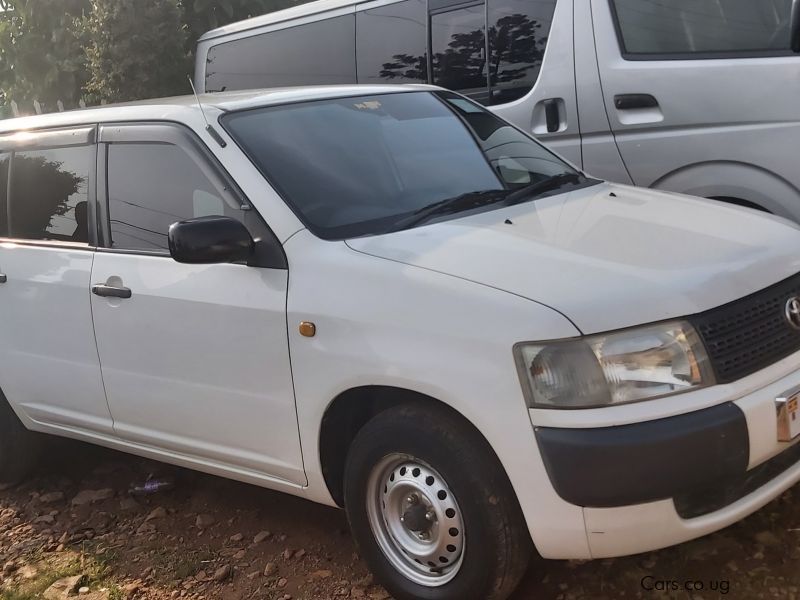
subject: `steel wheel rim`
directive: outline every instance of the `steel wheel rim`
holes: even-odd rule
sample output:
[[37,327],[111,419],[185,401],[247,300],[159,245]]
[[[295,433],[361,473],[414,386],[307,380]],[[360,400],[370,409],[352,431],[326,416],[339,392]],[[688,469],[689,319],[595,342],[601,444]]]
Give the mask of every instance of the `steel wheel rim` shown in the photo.
[[375,539],[382,552],[396,570],[413,582],[426,587],[438,587],[451,581],[459,572],[463,561],[465,545],[465,534],[462,513],[455,497],[444,478],[425,462],[406,454],[392,454],[383,458],[372,470],[368,481],[366,495],[368,520]]

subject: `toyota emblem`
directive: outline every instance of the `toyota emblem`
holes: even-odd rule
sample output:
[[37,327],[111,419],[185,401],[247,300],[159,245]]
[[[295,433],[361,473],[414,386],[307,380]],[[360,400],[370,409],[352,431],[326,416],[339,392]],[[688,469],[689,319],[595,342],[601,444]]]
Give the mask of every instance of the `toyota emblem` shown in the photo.
[[795,329],[800,330],[800,297],[794,296],[787,301],[785,307],[785,317],[789,324]]

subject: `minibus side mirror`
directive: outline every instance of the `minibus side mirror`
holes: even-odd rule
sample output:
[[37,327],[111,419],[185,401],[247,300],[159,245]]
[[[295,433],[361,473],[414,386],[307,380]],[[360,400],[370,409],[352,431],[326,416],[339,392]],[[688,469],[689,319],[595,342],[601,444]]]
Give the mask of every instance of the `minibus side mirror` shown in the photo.
[[233,218],[221,216],[205,216],[172,223],[168,231],[168,241],[170,253],[173,259],[180,263],[197,264],[229,263],[234,262],[247,261],[254,252],[255,242],[246,227],[240,222]]
[[791,28],[791,38],[790,42],[791,50],[795,53],[800,53],[800,0],[793,0],[790,20]]

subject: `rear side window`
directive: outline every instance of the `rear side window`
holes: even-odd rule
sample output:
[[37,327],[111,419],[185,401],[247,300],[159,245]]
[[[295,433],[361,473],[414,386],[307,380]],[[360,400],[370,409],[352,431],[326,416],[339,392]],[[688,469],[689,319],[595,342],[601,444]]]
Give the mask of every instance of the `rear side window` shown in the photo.
[[91,168],[95,155],[95,146],[78,146],[53,149],[23,151],[15,152],[12,160],[10,193],[6,205],[6,224],[9,237],[22,239],[47,240],[88,243],[88,198]]
[[624,52],[628,55],[688,55],[722,53],[740,53],[745,54],[788,51],[790,47],[790,17],[792,0],[611,0],[615,12]]
[[210,92],[216,91],[324,84],[348,84],[356,82],[355,48],[355,15],[346,15],[226,42],[210,48],[207,58],[205,89]]
[[357,22],[357,68],[358,82],[367,84],[387,82],[392,83],[427,82],[427,9],[425,0],[405,0],[400,2],[358,12],[356,16]]
[[178,221],[195,217],[218,215],[241,218],[241,211],[224,199],[226,195],[213,184],[193,159],[181,147],[164,143],[127,143],[109,145],[107,174],[109,214],[112,248],[119,249],[157,251],[168,250],[167,233],[170,225]]
[[466,3],[455,0],[429,0],[432,65],[432,82],[443,87],[460,92],[485,105],[503,104],[522,97],[530,91],[538,78],[556,6],[556,0],[492,0]]

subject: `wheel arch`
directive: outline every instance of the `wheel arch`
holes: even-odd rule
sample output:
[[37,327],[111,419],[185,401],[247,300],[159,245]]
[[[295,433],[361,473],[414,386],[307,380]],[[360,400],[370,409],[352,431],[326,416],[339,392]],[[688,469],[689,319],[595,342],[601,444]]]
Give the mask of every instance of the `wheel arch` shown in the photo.
[[752,164],[734,161],[707,161],[683,166],[668,173],[653,182],[650,187],[656,189],[727,201],[732,203],[762,210],[800,222],[800,190],[784,178],[773,172]]
[[423,393],[409,389],[385,385],[365,385],[348,389],[338,394],[328,405],[321,421],[318,442],[319,458],[323,477],[329,493],[339,507],[343,506],[344,469],[348,450],[359,431],[371,418],[388,409],[403,404],[415,404],[429,406],[432,412],[445,412],[463,421],[481,441],[508,478],[502,463],[489,442],[479,429],[468,418],[448,404],[438,399]]

